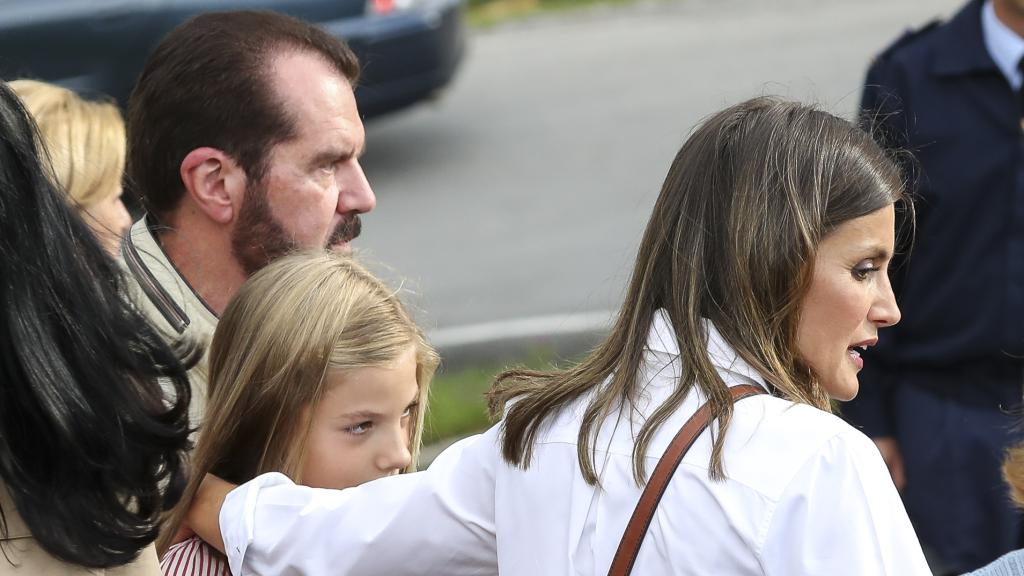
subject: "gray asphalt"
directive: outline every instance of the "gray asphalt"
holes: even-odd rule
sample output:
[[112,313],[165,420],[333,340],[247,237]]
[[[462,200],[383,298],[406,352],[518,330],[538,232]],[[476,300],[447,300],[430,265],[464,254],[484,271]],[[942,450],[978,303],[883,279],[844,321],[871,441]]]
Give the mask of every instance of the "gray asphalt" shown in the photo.
[[[574,318],[586,324],[618,306],[639,238],[671,159],[694,124],[717,109],[758,94],[774,94],[816,103],[844,117],[853,116],[868,60],[904,29],[953,12],[961,0],[763,1],[678,0],[559,13],[471,33],[468,56],[453,86],[439,101],[369,124],[365,168],[378,196],[378,210],[365,218],[360,253],[394,282],[403,282],[424,326],[434,333],[481,339],[517,327],[528,332],[537,326],[572,327]],[[485,324],[467,332],[456,327]]]

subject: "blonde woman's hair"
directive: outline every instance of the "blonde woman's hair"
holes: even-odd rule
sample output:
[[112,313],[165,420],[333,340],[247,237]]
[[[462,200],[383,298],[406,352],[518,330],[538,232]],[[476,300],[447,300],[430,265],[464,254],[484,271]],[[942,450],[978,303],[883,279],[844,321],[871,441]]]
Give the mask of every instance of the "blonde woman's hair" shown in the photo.
[[66,190],[73,204],[81,208],[87,208],[105,199],[120,189],[126,161],[126,134],[124,121],[116,105],[107,101],[87,101],[66,88],[34,80],[15,80],[8,84],[15,91],[37,123],[45,150],[40,151],[41,156],[49,156],[55,182]]
[[420,401],[411,416],[410,447],[412,462],[405,472],[414,470],[421,439],[428,388],[439,359],[394,292],[350,257],[319,251],[292,255],[277,260],[250,278],[230,303],[219,322],[210,348],[207,410],[192,461],[192,478],[178,506],[171,514],[157,545],[161,556],[171,542],[205,474],[212,473],[238,485],[268,471],[282,472],[300,484],[311,422],[304,408],[316,405],[327,391],[326,378],[328,372],[389,365],[411,346],[415,346]]

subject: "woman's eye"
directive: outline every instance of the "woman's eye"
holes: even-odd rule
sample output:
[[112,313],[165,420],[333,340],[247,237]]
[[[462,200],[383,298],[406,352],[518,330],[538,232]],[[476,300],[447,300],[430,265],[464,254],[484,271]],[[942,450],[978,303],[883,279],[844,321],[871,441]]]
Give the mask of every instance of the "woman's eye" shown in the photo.
[[362,435],[367,433],[372,429],[373,423],[369,421],[367,421],[347,427],[346,426],[345,431],[354,435]]
[[860,264],[852,270],[852,274],[856,280],[861,281],[866,280],[874,273],[880,271],[880,268],[875,266],[870,262],[862,264]]
[[416,408],[418,405],[418,403],[413,403],[408,406],[403,413],[402,412],[401,418],[405,419],[405,418],[409,417]]

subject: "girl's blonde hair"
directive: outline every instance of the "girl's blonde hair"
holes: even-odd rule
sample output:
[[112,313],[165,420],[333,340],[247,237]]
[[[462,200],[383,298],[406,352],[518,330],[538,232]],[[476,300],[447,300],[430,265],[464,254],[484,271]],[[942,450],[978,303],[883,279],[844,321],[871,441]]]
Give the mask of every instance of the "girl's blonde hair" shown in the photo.
[[171,514],[157,545],[162,556],[184,517],[205,474],[212,473],[234,483],[242,483],[266,472],[279,471],[301,484],[310,421],[304,408],[316,405],[327,391],[325,381],[328,372],[389,365],[411,346],[415,346],[420,402],[411,415],[410,448],[412,462],[405,472],[414,470],[421,440],[427,394],[439,358],[402,305],[396,293],[351,258],[319,251],[292,255],[277,260],[250,278],[231,302],[219,322],[210,348],[207,410],[192,461],[192,477],[179,505]]
[[73,204],[84,209],[104,200],[120,188],[125,167],[126,151],[126,134],[124,121],[116,105],[110,102],[84,100],[72,91],[62,87],[34,80],[16,80],[8,83],[23,102],[39,127],[45,151],[40,151],[40,155],[49,156],[55,182],[66,190]]

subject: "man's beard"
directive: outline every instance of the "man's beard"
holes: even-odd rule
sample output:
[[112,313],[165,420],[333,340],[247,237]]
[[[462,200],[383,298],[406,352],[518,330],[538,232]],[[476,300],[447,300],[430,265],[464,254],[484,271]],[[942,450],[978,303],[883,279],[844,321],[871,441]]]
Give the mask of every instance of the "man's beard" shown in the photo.
[[[304,248],[296,242],[294,238],[272,214],[267,199],[267,191],[263,182],[255,182],[249,189],[239,211],[239,216],[231,237],[232,253],[247,275],[252,275],[276,259]],[[357,213],[345,216],[333,230],[323,248],[330,248],[352,240],[361,234],[361,222]]]

